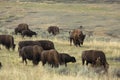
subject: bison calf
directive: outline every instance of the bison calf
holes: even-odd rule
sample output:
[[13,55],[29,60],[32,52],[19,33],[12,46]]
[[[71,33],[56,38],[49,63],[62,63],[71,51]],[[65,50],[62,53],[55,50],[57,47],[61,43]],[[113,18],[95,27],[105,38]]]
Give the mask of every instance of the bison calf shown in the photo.
[[68,61],[69,62],[74,62],[72,63],[76,62],[76,61],[75,57],[69,55],[65,53],[61,53],[59,54],[60,60],[60,64],[65,64],[66,68],[67,66]]
[[31,30],[23,30],[21,34],[23,36],[21,37],[27,36],[28,37],[32,37],[33,35],[37,36],[37,33]]

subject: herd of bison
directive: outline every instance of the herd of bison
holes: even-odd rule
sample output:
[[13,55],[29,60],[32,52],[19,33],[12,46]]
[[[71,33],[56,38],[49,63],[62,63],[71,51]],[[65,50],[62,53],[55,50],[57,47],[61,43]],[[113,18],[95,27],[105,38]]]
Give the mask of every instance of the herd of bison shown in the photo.
[[[41,60],[43,66],[47,63],[49,66],[54,67],[59,67],[61,65],[65,65],[67,68],[67,63],[70,62],[76,63],[76,59],[75,57],[70,55],[67,53],[61,53],[56,50],[53,42],[49,40],[40,40],[32,41],[34,40],[30,40],[28,41],[20,41],[18,44],[18,52],[20,57],[22,57],[22,62],[27,64],[27,59],[32,61],[33,65],[38,65]],[[107,71],[109,65],[106,60],[106,57],[103,51],[95,50],[85,50],[84,52],[83,50],[81,57],[83,66],[84,64],[88,65],[89,63],[93,66],[99,65],[105,67],[103,68]],[[86,36],[87,35],[83,34],[82,30],[78,29],[75,29],[70,32],[69,31],[70,37],[69,35],[70,45],[72,45],[72,43],[76,46],[77,46],[81,47],[79,46],[83,45],[84,40]],[[33,35],[37,36],[37,33],[29,29],[29,28],[28,24],[24,23],[20,24],[14,29],[15,31],[16,36],[18,33],[22,35],[22,37],[26,36],[28,37],[32,37]],[[0,44],[1,44],[6,47],[6,49],[10,50],[11,47],[14,51],[16,44],[14,42],[14,37],[11,35],[0,35]],[[55,26],[51,26],[47,28],[48,33],[55,35],[59,34],[59,27]],[[0,67],[2,67],[2,62],[0,62]]]

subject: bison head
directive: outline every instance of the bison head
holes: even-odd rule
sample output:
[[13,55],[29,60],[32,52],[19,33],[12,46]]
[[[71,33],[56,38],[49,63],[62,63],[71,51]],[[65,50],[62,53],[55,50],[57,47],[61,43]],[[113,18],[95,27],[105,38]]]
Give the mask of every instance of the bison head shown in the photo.
[[87,35],[80,35],[78,41],[79,39],[80,44],[84,45],[83,44],[84,40],[86,36]]
[[76,61],[75,57],[71,57],[71,62],[74,62],[72,63],[76,62]]
[[33,36],[34,34],[36,38],[37,37],[37,33],[35,32],[33,32]]

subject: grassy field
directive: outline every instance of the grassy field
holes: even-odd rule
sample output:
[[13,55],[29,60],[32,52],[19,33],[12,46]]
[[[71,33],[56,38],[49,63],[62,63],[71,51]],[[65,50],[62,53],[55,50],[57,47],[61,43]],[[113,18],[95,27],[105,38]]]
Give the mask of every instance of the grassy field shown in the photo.
[[[57,80],[55,79],[62,80],[68,79],[71,80],[119,80],[119,79],[116,75],[118,70],[120,70],[120,39],[119,41],[120,35],[120,23],[119,25],[120,19],[120,11],[119,4],[75,4],[67,3],[69,4],[61,3],[48,4],[46,3],[30,3],[32,2],[26,3],[4,2],[0,2],[0,34],[9,34],[13,35],[15,39],[15,43],[18,44],[19,41],[26,40],[38,40],[45,39],[53,41],[55,45],[56,50],[59,52],[64,52],[76,57],[77,62],[75,63],[68,63],[68,67],[62,66],[58,68],[52,68],[47,65],[43,67],[40,62],[38,66],[33,66],[31,61],[28,61],[28,65],[21,63],[21,58],[19,58],[17,49],[18,45],[17,46],[15,50],[16,51],[10,51],[6,50],[2,45],[0,52],[0,62],[2,62],[3,66],[0,70],[0,80]],[[97,73],[93,68],[85,66],[82,66],[81,61],[81,52],[89,49],[93,49],[102,50],[105,52],[109,66],[109,71],[107,76],[107,74],[105,75],[101,73]],[[84,26],[83,27],[83,32],[88,35],[90,31],[94,34],[91,37],[87,36],[86,37],[84,44],[82,47],[78,47],[72,46],[69,45],[69,41],[68,39],[69,35],[68,31],[69,31],[75,28],[79,28],[80,25]],[[38,33],[38,37],[28,38],[26,36],[24,40],[20,35],[14,35],[14,28],[20,23],[25,23],[29,24],[30,29],[37,32]],[[51,25],[56,25],[61,28],[60,29],[60,33],[56,36],[52,36],[45,30]]]

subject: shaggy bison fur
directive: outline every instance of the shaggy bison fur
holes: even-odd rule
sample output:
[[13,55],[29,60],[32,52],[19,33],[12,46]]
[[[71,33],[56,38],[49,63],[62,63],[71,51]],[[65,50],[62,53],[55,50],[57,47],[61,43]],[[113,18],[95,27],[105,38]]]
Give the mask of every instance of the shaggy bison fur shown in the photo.
[[59,27],[55,26],[52,26],[48,27],[48,32],[53,34],[54,35],[59,34]]
[[45,50],[55,49],[54,48],[54,43],[52,41],[46,40],[39,40],[35,41],[20,41],[18,44],[19,47],[18,48],[19,51],[22,47],[27,46],[39,45],[40,46]]
[[22,33],[23,30],[29,30],[28,24],[24,23],[22,23],[18,25],[15,29],[15,33],[17,36],[17,33]]
[[59,58],[59,54],[56,50],[52,49],[50,50],[44,50],[41,54],[41,59],[43,67],[47,62],[49,65],[52,65],[52,67],[59,67],[60,62]]
[[84,45],[83,44],[86,34],[85,36],[82,31],[79,29],[75,29],[71,32],[69,32],[70,36],[70,45],[72,45],[72,40],[74,44],[76,46]]
[[109,65],[108,64],[106,60],[106,57],[103,51],[97,50],[87,50],[82,52],[82,57],[81,55],[82,59],[82,62],[83,66],[86,60],[86,65],[88,65],[88,63],[93,64],[91,65],[96,65],[96,61],[97,63],[99,60],[99,64],[104,66],[104,68],[108,68]]
[[55,49],[54,44],[52,41],[48,40],[37,40],[43,48],[45,50]]
[[76,61],[75,57],[71,56],[68,54],[64,53],[60,53],[59,55],[60,59],[60,63],[62,64],[66,64],[65,65],[67,68],[67,63],[70,62],[75,63],[73,62],[77,62]]
[[13,36],[9,35],[0,35],[0,44],[1,44],[7,48],[9,50],[11,47],[14,51],[15,47],[14,40]]
[[37,45],[33,45],[35,46],[26,46],[21,49],[19,53],[19,56],[23,57],[22,58],[23,64],[25,60],[26,65],[27,64],[27,60],[25,59],[32,60],[33,64],[36,65],[38,64],[41,59],[41,53],[43,50],[43,48]]
[[23,36],[21,37],[27,36],[28,37],[32,37],[33,35],[37,36],[37,33],[31,30],[23,30],[21,34]]
[[18,44],[18,51],[24,47],[27,46],[32,46],[37,45],[41,46],[38,41],[33,41],[29,40],[31,41],[20,41]]

